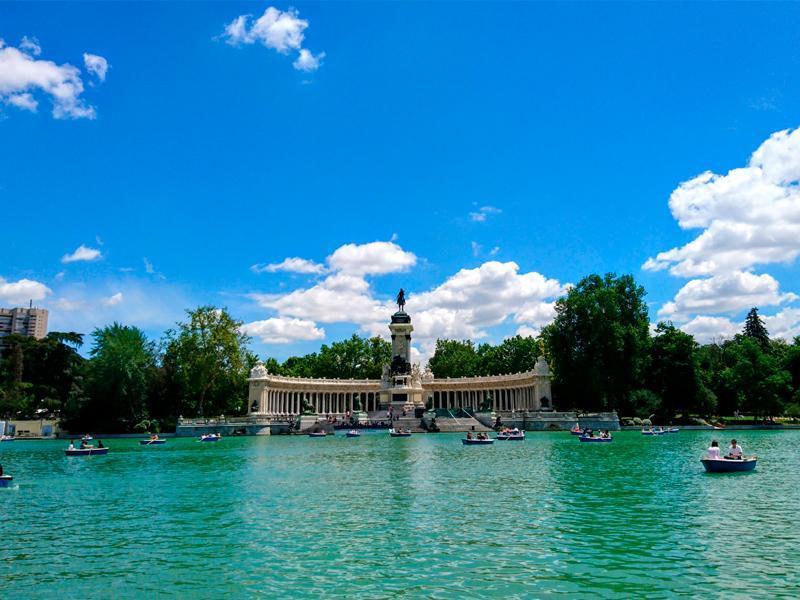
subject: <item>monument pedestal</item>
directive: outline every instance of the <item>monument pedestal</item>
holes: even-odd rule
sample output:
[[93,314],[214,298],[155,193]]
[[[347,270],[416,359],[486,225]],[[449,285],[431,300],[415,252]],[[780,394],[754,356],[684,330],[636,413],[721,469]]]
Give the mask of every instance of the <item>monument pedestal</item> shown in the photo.
[[319,419],[320,418],[318,414],[301,414],[299,421],[300,421],[299,431],[302,433],[319,426],[327,425],[324,423],[318,423]]

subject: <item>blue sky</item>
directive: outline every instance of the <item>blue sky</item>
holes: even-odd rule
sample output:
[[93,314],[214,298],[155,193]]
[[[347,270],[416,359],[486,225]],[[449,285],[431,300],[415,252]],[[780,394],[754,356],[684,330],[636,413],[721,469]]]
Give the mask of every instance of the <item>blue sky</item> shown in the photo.
[[115,319],[157,335],[198,304],[224,305],[246,323],[258,353],[284,358],[354,332],[384,334],[392,297],[402,284],[417,328],[416,347],[423,359],[438,336],[497,341],[516,332],[533,333],[552,316],[552,302],[570,283],[591,272],[631,273],[647,288],[652,321],[668,317],[702,340],[732,335],[749,306],[760,305],[772,332],[787,337],[800,333],[800,287],[795,258],[800,250],[800,138],[799,7],[791,4],[260,3],[2,3],[0,12],[0,194],[5,222],[0,242],[0,304],[27,303],[27,297],[51,310],[51,329],[89,330]]

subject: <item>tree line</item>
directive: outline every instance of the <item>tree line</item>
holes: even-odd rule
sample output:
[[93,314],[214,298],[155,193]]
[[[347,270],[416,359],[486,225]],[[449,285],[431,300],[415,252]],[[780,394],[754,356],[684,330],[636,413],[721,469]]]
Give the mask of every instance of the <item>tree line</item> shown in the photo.
[[[732,339],[702,345],[668,321],[651,327],[643,288],[629,275],[586,276],[555,303],[556,318],[535,337],[513,336],[496,345],[465,340],[439,339],[428,365],[437,378],[496,375],[532,370],[538,356],[545,354],[553,372],[553,400],[557,408],[584,411],[616,410],[621,416],[646,417],[655,414],[662,418],[746,414],[763,419],[781,415],[800,416],[800,336],[791,343],[771,338],[755,307],[748,314],[743,331]],[[151,340],[138,328],[115,323],[95,330],[89,336],[88,358],[79,353],[85,341],[82,334],[52,332],[41,340],[15,335],[7,336],[0,360],[0,417],[21,419],[58,417],[66,430],[115,432],[172,429],[178,416],[194,417],[244,414],[247,410],[248,374],[258,359],[248,348],[249,338],[225,309],[208,306],[187,311],[187,318],[157,340]],[[268,357],[264,363],[270,373],[294,377],[378,379],[391,359],[391,343],[381,338],[357,336],[322,346],[319,351],[278,361]]]
[[149,340],[140,329],[116,323],[93,330],[87,359],[78,352],[85,340],[82,334],[52,332],[42,339],[13,335],[4,338],[6,346],[0,358],[0,417],[20,419],[59,418],[63,428],[72,431],[128,432],[136,430],[155,431],[173,429],[178,416],[217,416],[223,414],[240,414],[246,410],[248,373],[257,360],[247,347],[249,338],[240,331],[242,323],[232,318],[226,310],[208,306],[187,311],[187,319],[166,332],[160,341]]
[[743,330],[731,339],[701,345],[691,336],[669,322],[658,323],[652,332],[643,287],[637,284],[631,275],[588,275],[556,302],[556,315],[552,323],[543,328],[538,339],[513,337],[496,346],[482,345],[476,348],[471,341],[439,340],[429,364],[436,377],[483,375],[517,372],[532,369],[538,348],[545,354],[553,372],[553,401],[558,408],[585,411],[616,410],[620,415],[646,418],[652,415],[671,420],[677,416],[701,416],[745,414],[763,418],[786,415],[800,417],[800,336],[791,343],[771,338],[756,307],[748,313]]

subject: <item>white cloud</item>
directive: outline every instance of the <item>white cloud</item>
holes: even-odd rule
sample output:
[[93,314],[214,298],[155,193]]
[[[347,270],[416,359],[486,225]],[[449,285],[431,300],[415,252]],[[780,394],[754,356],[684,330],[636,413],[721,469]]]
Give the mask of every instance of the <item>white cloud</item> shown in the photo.
[[87,53],[83,54],[84,63],[86,70],[96,76],[101,82],[105,80],[109,66],[107,60],[103,57],[98,55]]
[[123,292],[118,292],[103,300],[103,304],[107,306],[115,306],[123,301]]
[[[682,330],[694,336],[700,344],[732,339],[736,334],[742,333],[744,326],[744,322],[736,322],[724,317],[719,317],[700,315],[695,317],[690,321],[681,326]],[[800,334],[800,308],[786,308],[773,315],[761,315],[771,338],[784,340],[790,342]]]
[[[554,300],[566,292],[568,286],[535,272],[520,273],[519,266],[513,262],[490,261],[472,269],[462,269],[437,286],[421,293],[408,293],[407,308],[413,316],[415,355],[425,359],[432,354],[437,338],[480,339],[487,337],[493,327],[506,323],[514,323],[523,335],[534,334],[554,317]],[[319,323],[351,323],[357,325],[364,334],[386,336],[388,316],[397,309],[392,298],[377,297],[367,277],[408,270],[417,262],[417,256],[392,242],[374,242],[367,244],[348,244],[339,248],[328,257],[327,275],[313,285],[275,294],[251,294],[250,298],[263,308],[277,314],[276,319],[303,321],[302,332]],[[263,340],[269,337],[295,339],[277,330],[278,322],[269,321],[266,337],[253,333]]]
[[20,93],[9,96],[6,101],[10,104],[18,108],[32,112],[36,112],[38,107],[38,103],[31,93],[25,92],[24,93]]
[[19,48],[26,52],[28,54],[32,56],[39,56],[41,53],[41,48],[38,39],[34,37],[30,37],[24,36],[19,44]]
[[52,290],[42,283],[34,280],[26,279],[21,279],[15,282],[8,281],[0,276],[0,301],[13,306],[27,304],[30,300],[37,301],[43,300],[46,296],[52,293]]
[[717,317],[700,315],[695,317],[691,320],[679,327],[685,332],[693,336],[697,342],[702,344],[729,339],[741,331],[741,326],[734,323],[729,319],[724,317]]
[[642,268],[649,270],[669,269],[672,274],[680,276],[701,276],[746,269],[758,264],[789,263],[800,254],[800,129],[777,131],[753,153],[746,167],[731,170],[725,176],[706,172],[680,185],[671,195],[669,203],[673,215],[682,229],[703,229],[695,239],[683,246],[674,248],[647,260]]
[[364,324],[386,318],[386,308],[382,303],[374,298],[369,288],[369,284],[362,277],[340,274],[333,274],[310,288],[295,290],[286,294],[255,294],[251,296],[264,308],[276,311],[278,315],[311,320],[324,323],[345,322]]
[[292,63],[294,68],[306,72],[316,71],[320,67],[325,56],[325,51],[315,55],[306,49],[301,49],[299,52],[298,58]]
[[51,61],[36,58],[42,50],[34,39],[24,38],[19,48],[7,46],[0,39],[0,102],[31,111],[37,111],[38,102],[34,96],[37,92],[49,96],[53,106],[52,115],[57,119],[68,118],[95,118],[96,110],[82,99],[84,88],[80,70],[76,67],[67,63],[59,65]]
[[535,337],[539,335],[540,331],[539,329],[535,329],[531,327],[527,326],[522,326],[517,329],[516,334],[523,337]]
[[288,54],[293,51],[297,51],[298,55],[293,64],[295,69],[309,72],[318,69],[326,53],[315,54],[302,47],[305,35],[305,31],[309,25],[308,21],[300,18],[297,10],[291,8],[283,12],[275,7],[268,7],[262,15],[251,23],[252,15],[239,15],[225,27],[223,37],[231,45],[241,45],[259,43],[282,54]]
[[489,215],[494,215],[499,214],[503,211],[499,208],[492,206],[488,205],[486,206],[482,206],[478,211],[469,213],[470,220],[474,222],[485,222]]
[[800,308],[786,308],[772,316],[762,316],[766,326],[772,338],[780,338],[791,342],[796,336],[800,336]]
[[377,241],[365,244],[347,244],[337,249],[327,260],[331,269],[353,275],[378,275],[404,271],[416,264],[417,258],[413,253],[404,251],[400,246],[392,242]]
[[297,257],[288,257],[281,262],[262,265],[257,264],[250,267],[253,272],[258,273],[271,272],[269,273],[280,272],[289,272],[305,274],[322,274],[325,270],[325,266],[309,260]]
[[491,256],[495,256],[499,253],[500,249],[500,247],[499,246],[495,246],[490,250],[489,255]]
[[324,329],[318,328],[313,321],[303,319],[276,317],[248,323],[243,326],[243,331],[248,335],[259,338],[263,343],[278,344],[286,344],[291,342],[324,339],[325,335]]
[[481,253],[482,247],[480,244],[475,241],[471,241],[471,248],[473,256],[476,257]]
[[681,320],[689,319],[689,315],[700,313],[705,314],[735,313],[754,306],[772,306],[796,300],[799,297],[791,293],[780,293],[778,281],[768,274],[757,275],[749,272],[736,271],[728,274],[717,275],[704,279],[691,280],[680,289],[672,302],[666,303],[658,312],[660,317]]
[[101,252],[97,249],[85,246],[86,245],[80,245],[74,252],[65,255],[60,259],[63,264],[81,261],[94,261],[100,259],[102,256]]

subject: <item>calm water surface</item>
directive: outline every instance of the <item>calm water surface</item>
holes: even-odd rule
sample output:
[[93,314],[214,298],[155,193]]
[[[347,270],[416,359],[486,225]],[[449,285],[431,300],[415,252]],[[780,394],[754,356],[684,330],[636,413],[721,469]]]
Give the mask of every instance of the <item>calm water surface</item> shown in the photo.
[[83,598],[202,596],[250,597],[260,595],[459,598],[600,595],[696,596],[793,597],[800,595],[800,431],[729,432],[760,458],[756,472],[730,475],[705,475],[699,460],[712,432],[689,432],[650,438],[634,432],[618,433],[613,444],[582,444],[566,433],[531,434],[524,443],[506,442],[487,447],[462,447],[459,434],[417,435],[409,439],[390,439],[386,433],[366,434],[359,439],[290,437],[228,438],[214,445],[176,438],[162,447],[140,448],[135,440],[107,440],[112,451],[105,457],[65,458],[63,441],[0,443],[0,461],[17,482],[14,489],[0,490],[0,598],[63,597]]

